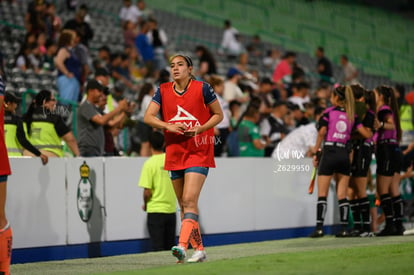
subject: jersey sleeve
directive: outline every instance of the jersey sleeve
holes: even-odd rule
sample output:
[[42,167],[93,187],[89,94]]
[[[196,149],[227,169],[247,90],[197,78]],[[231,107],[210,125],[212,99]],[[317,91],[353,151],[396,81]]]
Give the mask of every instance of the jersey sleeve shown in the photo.
[[392,115],[392,111],[388,109],[383,109],[378,112],[378,120],[381,122],[385,122],[388,116]]
[[210,84],[204,82],[203,85],[202,89],[203,91],[204,102],[207,106],[208,105],[212,103],[216,100],[217,100],[217,97],[215,93],[213,88],[212,88]]
[[17,128],[16,131],[16,135],[17,139],[22,146],[22,147],[26,149],[32,153],[37,156],[41,156],[41,152],[30,143],[27,139],[25,134],[22,120],[17,118],[16,121]]
[[152,176],[150,166],[148,162],[149,161],[146,161],[143,166],[138,184],[138,186],[143,188],[152,189]]
[[152,101],[159,105],[161,107],[162,98],[161,95],[161,91],[159,87],[158,88],[154,95],[152,99]]
[[327,127],[329,122],[329,112],[324,112],[326,113],[323,113],[319,120],[317,124],[317,130],[318,130],[323,127]]
[[370,111],[368,111],[365,116],[363,121],[362,122],[363,126],[368,128],[373,129],[374,127],[375,115]]
[[5,85],[3,80],[1,76],[0,77],[0,96],[4,96],[5,94]]

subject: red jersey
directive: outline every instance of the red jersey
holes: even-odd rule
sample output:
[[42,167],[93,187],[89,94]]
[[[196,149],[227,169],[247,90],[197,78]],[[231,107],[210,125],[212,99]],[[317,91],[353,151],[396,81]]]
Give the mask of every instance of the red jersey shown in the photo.
[[[174,91],[173,83],[169,82],[160,85],[161,101],[161,110],[164,121],[170,123],[180,123],[184,124],[189,128],[205,124],[210,118],[212,114],[204,101],[203,90],[203,82],[192,80],[184,93],[180,94]],[[215,167],[214,156],[214,129],[212,128],[204,132],[193,137],[190,137],[165,131],[166,153],[165,170],[180,170],[195,166],[206,167]]]
[[4,108],[5,107],[1,106],[0,117],[0,176],[10,175],[11,171],[8,157],[7,150],[5,144],[4,122]]

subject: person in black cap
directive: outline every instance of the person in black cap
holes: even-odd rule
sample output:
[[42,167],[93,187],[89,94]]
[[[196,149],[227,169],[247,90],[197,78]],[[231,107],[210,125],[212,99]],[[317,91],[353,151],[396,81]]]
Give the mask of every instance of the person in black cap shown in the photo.
[[118,106],[113,110],[106,114],[102,114],[97,106],[106,88],[102,83],[94,79],[87,82],[86,90],[87,96],[85,101],[80,106],[78,110],[77,119],[78,123],[77,127],[78,139],[78,144],[81,156],[87,157],[100,156],[104,156],[104,146],[105,142],[103,126],[107,124],[110,120],[119,114],[128,110],[128,102],[124,99],[118,102]]
[[23,121],[20,117],[16,115],[16,109],[22,98],[18,98],[13,92],[5,92],[4,102],[5,112],[4,116],[5,126],[4,124],[5,134],[5,138],[6,146],[9,157],[12,156],[16,157],[23,156],[23,148],[29,151],[36,156],[40,157],[44,166],[48,161],[48,157],[44,154],[40,152],[37,148],[33,146],[27,138],[25,132],[24,133]]

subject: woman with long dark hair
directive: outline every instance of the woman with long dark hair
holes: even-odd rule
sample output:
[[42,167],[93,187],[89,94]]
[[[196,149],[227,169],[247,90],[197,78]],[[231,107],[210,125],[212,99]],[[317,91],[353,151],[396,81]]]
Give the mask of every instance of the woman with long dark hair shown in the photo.
[[[27,133],[29,141],[41,152],[49,157],[63,157],[64,153],[62,145],[62,139],[65,141],[75,157],[80,155],[76,140],[70,128],[65,123],[62,118],[56,110],[56,99],[52,92],[48,90],[42,90],[36,95],[27,112],[23,117],[27,127]],[[32,155],[25,150],[24,155]]]
[[388,86],[380,86],[374,89],[377,104],[378,134],[376,153],[377,165],[377,190],[380,196],[381,206],[385,216],[385,228],[377,236],[402,235],[405,230],[402,224],[403,210],[403,202],[399,190],[399,175],[402,163],[402,154],[399,145],[401,138],[401,130],[398,105],[393,88]]

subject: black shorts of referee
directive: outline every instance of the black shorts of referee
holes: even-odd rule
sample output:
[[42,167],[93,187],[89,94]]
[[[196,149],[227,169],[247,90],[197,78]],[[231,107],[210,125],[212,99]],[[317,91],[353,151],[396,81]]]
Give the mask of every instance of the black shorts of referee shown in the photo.
[[318,175],[323,175],[330,176],[337,173],[345,175],[350,175],[351,168],[349,156],[350,152],[348,146],[342,143],[325,142],[322,152],[321,158],[319,162],[318,171]]
[[354,177],[367,177],[368,173],[368,171],[370,168],[370,164],[372,159],[372,155],[374,151],[373,143],[371,142],[366,142],[363,140],[359,140],[354,143],[353,148],[353,158],[351,166],[351,176]]
[[396,144],[382,143],[377,144],[376,153],[377,168],[376,173],[378,175],[388,176],[392,176],[396,173],[400,173],[402,165],[402,153],[400,147]]

